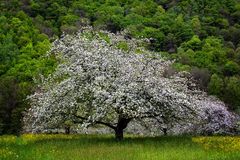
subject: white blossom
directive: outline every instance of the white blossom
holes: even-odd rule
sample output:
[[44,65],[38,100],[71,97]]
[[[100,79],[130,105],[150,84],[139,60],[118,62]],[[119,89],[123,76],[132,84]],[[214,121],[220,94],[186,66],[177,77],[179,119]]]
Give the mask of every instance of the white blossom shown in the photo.
[[[47,77],[42,79],[38,89],[35,94],[29,96],[31,106],[24,118],[25,132],[40,132],[47,129],[60,127],[66,120],[82,124],[86,127],[97,123],[104,124],[116,130],[120,124],[121,119],[126,120],[126,125],[132,120],[156,119],[164,125],[186,122],[190,123],[197,119],[205,121],[207,117],[218,112],[223,116],[219,126],[217,115],[206,128],[211,128],[218,131],[224,125],[231,127],[232,123],[231,113],[227,111],[224,104],[218,100],[210,98],[203,92],[197,89],[195,84],[192,82],[188,73],[179,73],[165,78],[164,72],[173,62],[164,59],[158,53],[154,53],[140,49],[145,53],[140,54],[134,53],[138,46],[134,43],[134,39],[126,41],[132,47],[126,52],[116,48],[116,45],[119,40],[123,40],[123,36],[108,34],[111,39],[111,43],[109,44],[102,40],[98,34],[92,31],[94,37],[89,40],[86,36],[89,31],[83,31],[74,36],[67,35],[63,38],[55,41],[49,54],[54,54],[60,62],[54,73]],[[123,125],[123,129],[127,126]]]

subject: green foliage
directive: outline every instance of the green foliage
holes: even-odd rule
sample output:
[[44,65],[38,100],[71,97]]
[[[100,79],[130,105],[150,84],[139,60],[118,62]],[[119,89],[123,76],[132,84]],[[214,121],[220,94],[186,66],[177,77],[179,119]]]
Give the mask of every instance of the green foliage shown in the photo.
[[223,96],[224,83],[223,79],[216,74],[213,74],[211,77],[210,81],[208,85],[208,90],[209,94],[215,95],[218,96]]
[[219,38],[213,37],[209,37],[201,41],[198,36],[193,36],[189,41],[182,43],[181,47],[179,49],[179,58],[180,62],[201,68],[207,68],[209,69],[211,73],[217,73],[222,74],[223,72],[222,67],[225,62],[226,64],[227,56],[227,52],[226,50],[223,46],[222,42]]
[[118,43],[117,46],[119,49],[126,51],[130,50],[129,49],[127,42],[122,41]]
[[[0,4],[1,13],[0,14],[0,81],[11,84],[12,82],[4,77],[16,77],[16,84],[28,83],[33,89],[32,78],[40,73],[46,75],[52,72],[55,65],[54,57],[48,58],[42,58],[50,47],[50,43],[64,32],[68,34],[73,34],[79,30],[82,26],[91,25],[96,29],[105,29],[115,33],[121,31],[126,30],[128,37],[143,38],[149,38],[151,42],[144,44],[148,49],[163,52],[171,59],[176,58],[175,68],[178,70],[186,70],[191,71],[196,67],[200,69],[204,68],[209,71],[212,80],[207,84],[209,93],[219,96],[221,99],[230,104],[233,109],[238,107],[237,98],[233,99],[229,95],[237,96],[240,92],[239,90],[235,90],[233,95],[233,90],[228,89],[239,80],[240,72],[240,7],[240,2],[237,0],[225,0],[221,1],[217,0],[197,0],[193,1],[187,0],[178,1],[174,0],[148,0],[144,1],[140,0],[73,0],[69,1],[63,0],[27,0],[23,1],[15,0],[2,0]],[[26,104],[17,105],[17,109],[13,109],[9,112],[15,113],[12,119],[18,119],[22,108],[27,108]],[[127,51],[129,46],[121,42],[117,47]],[[109,43],[109,38],[103,35],[99,36]],[[0,105],[0,113],[5,112],[4,106]],[[20,97],[25,98],[27,93],[19,93]],[[0,117],[0,130],[3,123],[5,123]],[[223,91],[218,87],[224,85]]]
[[227,61],[225,65],[224,64],[224,69],[225,75],[230,76],[234,75],[238,73],[240,69],[239,65],[235,62],[231,61]]
[[235,107],[236,110],[240,111],[240,78],[233,76],[235,77],[226,78],[226,80],[225,80],[227,84],[226,86],[226,90],[224,98],[225,98],[225,101]]
[[2,39],[0,41],[0,75],[1,75],[7,72],[7,71],[10,67],[13,62],[15,61],[15,57],[19,54],[19,50],[17,46],[13,41],[13,36],[9,33],[5,34],[7,35],[3,35]]
[[182,43],[181,47],[185,49],[185,50],[190,49],[194,50],[195,51],[201,49],[202,45],[202,41],[200,40],[198,36],[194,35],[189,41]]
[[39,73],[44,75],[49,74],[54,67],[54,59],[47,59],[43,57],[50,48],[50,43],[47,36],[43,34],[34,26],[32,21],[30,17],[22,11],[16,12],[16,14],[1,16],[0,27],[0,73],[0,105],[1,123],[0,134],[7,133],[18,133],[21,129],[21,122],[22,112],[29,106],[25,100],[27,95],[29,95],[33,89],[33,77],[37,76]]
[[108,35],[101,32],[98,33],[101,38],[108,43],[110,43],[110,37],[108,37]]

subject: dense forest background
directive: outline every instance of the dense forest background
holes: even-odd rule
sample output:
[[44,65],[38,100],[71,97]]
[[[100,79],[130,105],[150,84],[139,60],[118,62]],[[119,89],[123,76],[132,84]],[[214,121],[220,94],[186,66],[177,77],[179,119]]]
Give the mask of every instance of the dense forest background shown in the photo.
[[[90,25],[97,29],[103,29],[115,33],[125,30],[126,34],[126,38],[149,38],[150,42],[146,43],[146,47],[151,50],[158,52],[171,59],[176,59],[174,66],[168,70],[169,74],[179,70],[185,70],[190,72],[193,76],[200,88],[206,91],[211,95],[215,95],[228,104],[230,110],[240,112],[240,0],[180,0],[67,0],[1,0],[0,5],[0,134],[13,134],[21,132],[21,119],[23,111],[29,107],[26,99],[27,95],[31,94],[35,89],[33,78],[37,78],[40,74],[47,75],[53,71],[57,63],[54,57],[46,57],[47,52],[51,46],[51,42],[63,33],[68,34],[73,34],[78,31],[81,27]],[[125,49],[128,47],[124,42],[119,44],[120,48]]]

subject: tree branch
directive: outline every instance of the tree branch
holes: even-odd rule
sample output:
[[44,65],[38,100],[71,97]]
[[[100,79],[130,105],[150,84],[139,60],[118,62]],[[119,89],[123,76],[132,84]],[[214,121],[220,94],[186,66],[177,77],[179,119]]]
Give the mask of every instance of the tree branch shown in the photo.
[[[100,121],[95,121],[96,124],[101,124],[106,126],[115,130],[116,128],[117,127],[109,123]],[[83,120],[87,120],[87,118],[81,116],[75,115],[75,117],[80,119]]]

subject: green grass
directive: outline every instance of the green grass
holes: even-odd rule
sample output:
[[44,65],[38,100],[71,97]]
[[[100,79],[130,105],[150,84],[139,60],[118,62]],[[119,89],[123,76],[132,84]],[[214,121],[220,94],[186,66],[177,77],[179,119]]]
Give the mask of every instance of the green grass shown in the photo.
[[52,135],[49,137],[45,134],[44,138],[38,137],[37,138],[27,137],[10,138],[6,136],[5,137],[0,137],[0,159],[3,160],[71,160],[240,160],[240,153],[236,151],[228,152],[216,149],[209,149],[205,150],[200,144],[193,142],[191,137],[140,137],[128,136],[121,142],[114,141],[114,137],[109,136],[85,135],[64,136]]

